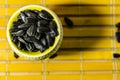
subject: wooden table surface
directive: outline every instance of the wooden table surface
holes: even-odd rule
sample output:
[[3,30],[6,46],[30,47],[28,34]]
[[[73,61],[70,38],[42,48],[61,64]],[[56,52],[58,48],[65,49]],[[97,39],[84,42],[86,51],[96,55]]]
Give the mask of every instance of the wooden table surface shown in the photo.
[[[116,26],[115,28],[116,23],[120,22],[120,0],[62,0],[9,0],[0,0],[0,80],[120,80],[120,60],[118,59],[113,58],[113,53],[120,53],[120,43],[117,42],[115,36],[115,32],[117,31]],[[7,42],[6,37],[6,26],[9,19],[12,14],[21,7],[30,4],[36,4],[41,5],[41,4],[46,6],[52,10],[58,15],[62,22],[64,31],[64,36],[62,44],[60,48],[57,53],[58,55],[56,58],[48,60],[38,61],[33,61],[25,59],[21,57],[17,59],[14,58],[13,53],[13,52]],[[68,27],[62,19],[66,16],[72,20],[74,24],[73,28],[69,28],[69,25]]]

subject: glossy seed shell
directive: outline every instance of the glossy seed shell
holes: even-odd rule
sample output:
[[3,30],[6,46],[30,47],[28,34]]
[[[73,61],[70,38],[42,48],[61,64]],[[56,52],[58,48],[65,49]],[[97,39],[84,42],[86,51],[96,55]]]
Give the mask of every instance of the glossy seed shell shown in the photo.
[[23,43],[26,44],[28,44],[26,42],[22,37],[18,37],[18,40]]
[[118,23],[117,22],[116,27],[120,28],[120,23]]
[[23,36],[25,32],[26,31],[20,30],[16,32],[11,32],[12,35],[21,36]]
[[36,32],[35,26],[33,25],[32,25],[28,28],[27,33],[27,35],[30,36],[34,36]]
[[18,26],[18,28],[23,29],[28,29],[26,28],[30,27],[31,24],[22,24]]
[[45,48],[39,41],[35,41],[37,42],[34,42],[35,47],[38,49],[42,52],[46,49]]
[[68,17],[64,17],[64,20],[67,25],[69,28],[73,27],[74,23],[73,25],[72,19],[71,21]]
[[115,58],[120,58],[120,54],[118,53],[114,53],[113,56]]
[[48,46],[52,46],[54,42],[54,39],[51,38],[49,32],[47,35],[46,33],[46,38]]
[[12,26],[14,27],[18,27],[19,25],[23,24],[23,21],[20,19],[18,19],[18,21],[13,22]]
[[13,36],[12,40],[16,45],[18,42],[18,37],[17,36]]
[[51,30],[47,27],[38,27],[37,30],[38,33],[43,32],[49,32]]
[[41,36],[41,34],[36,32],[35,37],[37,40],[40,40]]
[[26,17],[27,17],[22,11],[18,17],[18,18],[22,19],[23,22],[26,22]]
[[30,11],[32,10],[25,10],[24,12],[28,17],[32,17],[36,18],[38,16]]
[[117,41],[120,42],[120,32],[116,32]]
[[23,47],[22,48],[22,44],[23,43],[19,42],[18,41],[17,46],[21,51]]
[[40,17],[46,20],[52,20],[53,18],[47,11],[43,10],[39,13],[39,15]]
[[24,40],[28,42],[32,42],[31,43],[37,40],[33,37],[24,37]]
[[28,43],[26,45],[27,50],[32,52],[34,50],[34,46],[32,44]]
[[45,46],[47,46],[47,42],[46,38],[43,37],[41,40],[41,43]]
[[54,54],[51,56],[50,55],[50,59],[52,59],[58,56],[57,55],[56,53]]
[[19,56],[18,54],[14,52],[14,56],[16,59],[20,57]]
[[55,21],[51,21],[49,25],[49,26],[51,30],[56,29],[57,29],[57,25]]
[[31,17],[26,17],[26,23],[25,21],[26,24],[30,23],[34,23],[38,21],[37,18]]

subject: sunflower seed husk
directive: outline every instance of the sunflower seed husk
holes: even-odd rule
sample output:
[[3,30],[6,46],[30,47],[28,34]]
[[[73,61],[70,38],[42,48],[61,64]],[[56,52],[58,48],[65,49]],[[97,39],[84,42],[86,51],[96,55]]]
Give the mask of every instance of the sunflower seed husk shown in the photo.
[[18,54],[14,52],[14,56],[16,59],[20,57],[19,56]]
[[53,18],[47,11],[43,10],[39,13],[39,15],[40,17],[46,20],[52,20]]

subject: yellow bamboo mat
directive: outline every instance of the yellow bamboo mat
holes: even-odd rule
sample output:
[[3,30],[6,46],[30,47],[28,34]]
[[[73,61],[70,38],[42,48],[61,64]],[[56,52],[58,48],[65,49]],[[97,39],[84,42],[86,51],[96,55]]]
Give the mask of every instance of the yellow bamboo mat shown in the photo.
[[[120,60],[118,59],[114,59],[113,57],[113,53],[120,53],[120,43],[117,42],[115,38],[115,34],[116,30],[115,24],[120,21],[120,0],[62,0],[10,0],[0,0],[0,80],[120,80]],[[40,5],[41,4],[46,6],[52,10],[57,13],[57,14],[60,18],[62,22],[64,30],[64,37],[63,42],[61,47],[57,53],[58,55],[56,58],[48,60],[38,61],[33,61],[27,60],[21,57],[19,59],[15,59],[13,56],[13,52],[7,42],[6,37],[6,26],[7,22],[12,14],[18,9],[23,6],[27,5],[29,4],[36,4]],[[74,24],[74,28],[67,28],[67,26],[63,20],[64,15],[68,17],[72,20]]]

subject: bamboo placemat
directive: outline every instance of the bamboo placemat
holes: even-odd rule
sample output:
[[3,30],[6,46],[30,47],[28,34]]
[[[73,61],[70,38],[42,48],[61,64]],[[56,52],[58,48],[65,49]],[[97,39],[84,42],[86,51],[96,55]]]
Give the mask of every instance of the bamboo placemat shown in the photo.
[[[120,80],[120,60],[118,59],[113,58],[113,53],[120,53],[120,43],[117,42],[115,38],[116,26],[115,28],[116,23],[120,22],[120,1],[118,0],[63,0],[65,1],[59,0],[0,0],[0,80]],[[14,58],[13,53],[13,52],[7,42],[6,37],[6,28],[7,22],[12,14],[18,9],[23,6],[27,5],[30,4],[35,4],[42,5],[46,6],[52,10],[57,13],[57,14],[60,18],[62,22],[64,30],[64,37],[63,42],[61,47],[57,53],[58,55],[56,58],[48,60],[38,61],[33,61],[27,60],[21,57],[17,59]],[[72,20],[74,24],[73,28],[69,28],[65,23],[63,19],[66,16]]]

